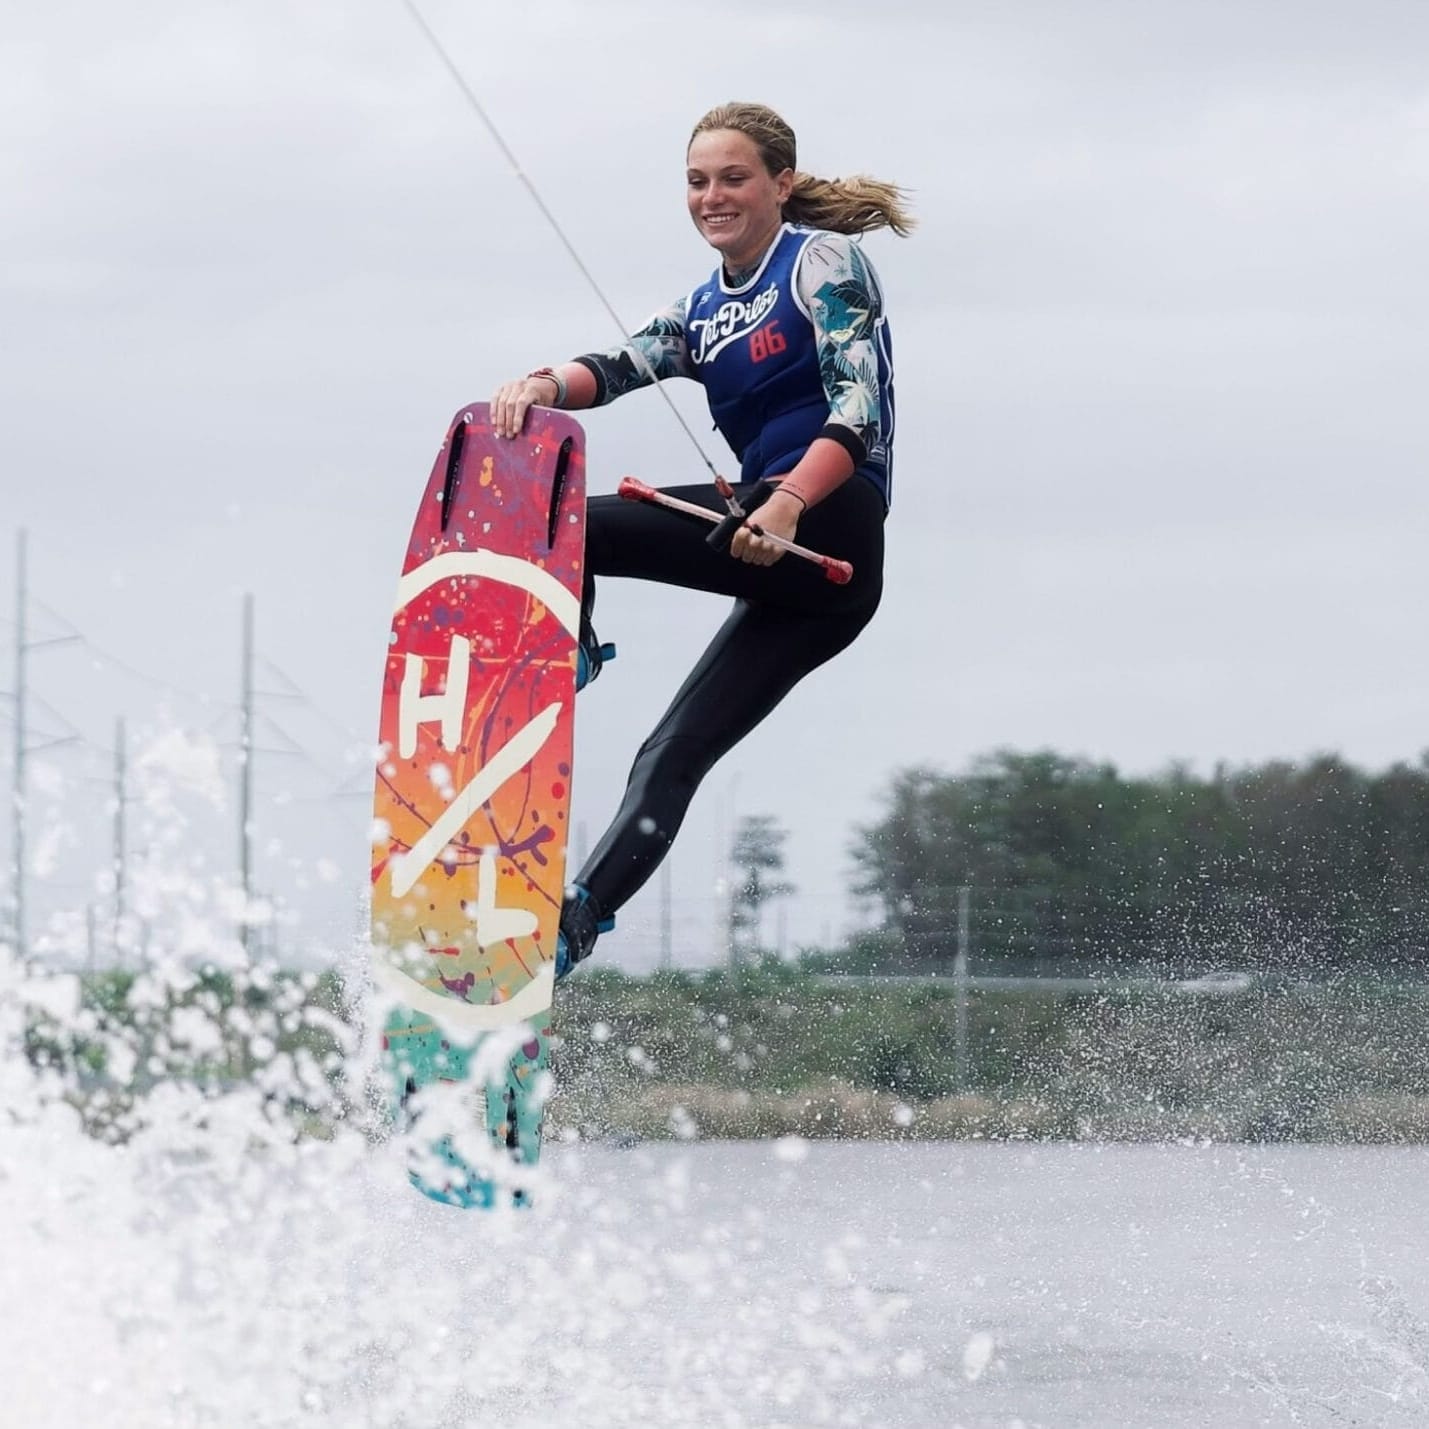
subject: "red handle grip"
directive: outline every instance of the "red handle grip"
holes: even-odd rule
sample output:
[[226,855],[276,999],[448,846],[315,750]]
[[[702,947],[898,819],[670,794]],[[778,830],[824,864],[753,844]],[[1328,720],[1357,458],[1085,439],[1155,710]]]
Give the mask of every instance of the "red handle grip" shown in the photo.
[[638,500],[648,500],[658,495],[656,489],[632,476],[628,476],[623,478],[619,484],[618,493],[622,498]]
[[[718,525],[725,519],[717,513],[667,494],[633,477],[626,476],[618,485],[618,494],[626,499],[647,501],[689,514]],[[779,545],[792,553],[821,567],[828,581],[842,585],[851,582],[854,568],[849,562],[827,556],[781,538],[769,537]],[[757,523],[751,522],[751,529],[758,530]]]

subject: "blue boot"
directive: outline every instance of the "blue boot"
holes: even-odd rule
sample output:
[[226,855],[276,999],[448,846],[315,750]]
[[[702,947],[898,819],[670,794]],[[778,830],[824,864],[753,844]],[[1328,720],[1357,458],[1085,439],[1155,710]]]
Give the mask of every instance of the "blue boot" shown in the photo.
[[610,643],[600,643],[587,614],[582,610],[578,643],[578,658],[576,684],[576,692],[582,690],[598,676],[604,663],[614,659],[617,653],[615,645]]
[[614,915],[602,916],[599,906],[587,889],[580,885],[574,885],[563,902],[557,944],[555,975],[557,983],[568,976],[575,966],[589,956],[600,933],[612,930],[615,925]]

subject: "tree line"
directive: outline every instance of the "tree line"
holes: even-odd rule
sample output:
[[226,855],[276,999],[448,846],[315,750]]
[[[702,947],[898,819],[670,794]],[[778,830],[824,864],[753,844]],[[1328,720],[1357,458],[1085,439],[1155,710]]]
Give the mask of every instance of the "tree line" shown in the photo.
[[1013,961],[1170,962],[1294,968],[1425,964],[1429,943],[1429,757],[1370,773],[1334,755],[1215,770],[1204,778],[1179,765],[1152,776],[1122,776],[1114,766],[1049,752],[1000,751],[979,758],[962,774],[908,767],[894,777],[880,818],[856,831],[852,849],[855,889],[873,911],[878,931],[849,951],[851,960],[932,969],[954,957],[960,889],[969,889],[972,946],[978,957]]

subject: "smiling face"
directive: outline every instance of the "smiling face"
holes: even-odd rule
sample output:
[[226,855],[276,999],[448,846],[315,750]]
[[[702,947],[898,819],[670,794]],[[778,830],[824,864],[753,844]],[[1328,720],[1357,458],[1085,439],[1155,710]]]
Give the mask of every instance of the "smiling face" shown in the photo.
[[687,153],[687,203],[694,222],[706,241],[721,253],[727,270],[733,271],[753,265],[771,243],[782,222],[782,207],[793,189],[794,173],[786,168],[778,174],[770,174],[755,143],[743,133],[732,129],[711,129],[696,134]]

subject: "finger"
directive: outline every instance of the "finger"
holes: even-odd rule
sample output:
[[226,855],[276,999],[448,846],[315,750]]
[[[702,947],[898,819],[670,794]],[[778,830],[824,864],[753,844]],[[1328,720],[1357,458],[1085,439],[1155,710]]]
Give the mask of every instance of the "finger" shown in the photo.
[[748,527],[741,527],[737,532],[732,547],[734,554],[742,561],[749,564],[761,564],[760,550],[763,544],[755,533]]
[[524,418],[524,407],[522,403],[519,389],[508,391],[504,409],[504,435],[509,438],[515,437],[521,430]]
[[499,437],[513,437],[520,431],[521,419],[525,414],[517,409],[517,402],[521,389],[521,384],[507,383],[497,389],[491,404],[491,420],[493,432]]
[[511,438],[520,433],[524,417],[524,410],[519,399],[519,394],[507,386],[502,392],[493,426],[498,435],[505,438]]

